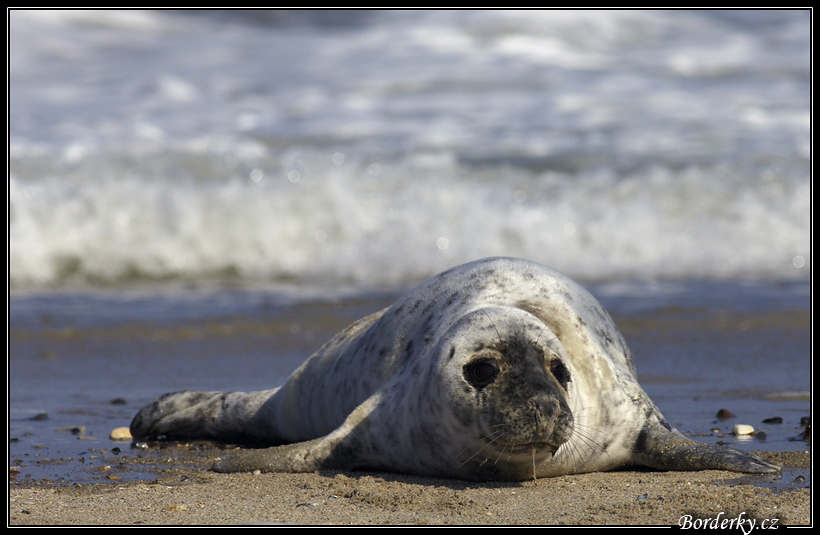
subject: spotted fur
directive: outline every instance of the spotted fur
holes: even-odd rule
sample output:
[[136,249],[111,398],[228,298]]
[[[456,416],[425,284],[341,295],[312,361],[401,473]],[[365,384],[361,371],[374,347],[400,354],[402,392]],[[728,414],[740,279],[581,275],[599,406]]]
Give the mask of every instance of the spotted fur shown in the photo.
[[387,309],[360,320],[337,335],[294,372],[282,388],[252,393],[186,392],[165,395],[140,410],[131,423],[134,438],[207,439],[263,446],[267,449],[246,449],[214,467],[218,471],[312,471],[320,468],[381,470],[474,480],[515,480],[638,466],[667,470],[725,469],[743,472],[767,472],[779,469],[749,453],[690,441],[670,426],[638,384],[630,352],[609,315],[589,293],[568,278],[539,264],[514,258],[489,258],[453,268],[424,282]]

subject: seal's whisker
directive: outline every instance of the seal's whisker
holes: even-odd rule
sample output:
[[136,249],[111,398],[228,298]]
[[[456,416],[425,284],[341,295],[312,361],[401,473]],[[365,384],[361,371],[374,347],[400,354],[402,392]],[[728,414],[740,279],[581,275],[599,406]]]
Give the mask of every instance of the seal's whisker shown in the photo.
[[602,437],[600,438],[605,438],[606,435],[605,432],[590,425],[580,423],[576,421],[574,425],[575,430],[582,430],[588,433],[596,433]]
[[494,329],[498,337],[499,343],[503,345],[504,342],[502,337],[495,323],[486,311],[487,310],[481,309],[480,309],[490,322]]
[[[577,442],[585,444],[587,448],[598,454],[602,453],[608,457],[611,457],[603,445],[591,437],[587,431],[585,430],[576,429],[574,435],[578,438]],[[601,431],[595,429],[591,427],[587,429],[594,431],[603,435]]]
[[475,453],[467,460],[469,460],[479,453],[485,448],[491,445],[503,435],[503,431],[499,430],[499,431],[492,432],[489,436],[482,438],[477,439],[472,442],[467,446],[458,452],[457,456],[459,457],[473,447],[477,443],[484,442],[483,446]]
[[536,480],[537,478],[536,464],[535,455],[536,449],[534,445],[531,449],[532,467],[533,480]]
[[[483,442],[485,443],[469,457],[462,462],[459,466],[463,466],[480,454],[487,448],[489,448],[498,440],[503,437],[504,433],[503,429],[499,429],[494,431],[488,436],[483,439],[477,439],[458,453],[459,457],[473,447],[476,443]],[[486,457],[479,465],[483,465],[490,457]]]
[[541,337],[545,331],[546,331],[550,328],[545,324],[541,331],[540,331],[538,336],[535,341],[534,345],[537,347]]
[[505,443],[503,448],[502,449],[499,453],[494,463],[494,464],[498,464],[499,460],[500,461],[508,447],[515,447],[515,441],[511,440],[510,440]]
[[553,455],[552,461],[553,465],[558,464],[565,464],[562,459],[566,456],[569,460],[571,465],[575,465],[576,455],[576,447],[571,437],[570,440],[560,446]]

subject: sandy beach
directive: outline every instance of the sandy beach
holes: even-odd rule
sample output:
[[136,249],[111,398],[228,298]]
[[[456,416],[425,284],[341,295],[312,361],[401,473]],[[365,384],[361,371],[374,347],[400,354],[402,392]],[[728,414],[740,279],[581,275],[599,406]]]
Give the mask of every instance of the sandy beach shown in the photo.
[[[212,443],[160,443],[137,449],[127,441],[114,442],[107,437],[112,428],[126,426],[140,405],[157,392],[178,390],[192,385],[229,389],[240,384],[252,389],[277,381],[273,370],[292,368],[313,346],[366,309],[377,309],[382,304],[355,301],[339,307],[321,305],[282,308],[282,320],[272,313],[255,319],[224,320],[216,328],[207,321],[184,322],[173,327],[133,324],[117,329],[92,327],[84,330],[13,330],[12,337],[14,432],[10,446],[9,525],[214,525],[218,524],[431,525],[499,524],[504,525],[677,525],[682,518],[757,519],[792,525],[810,524],[810,444],[787,440],[798,433],[798,421],[809,412],[807,393],[795,399],[765,397],[765,392],[803,387],[789,371],[804,368],[802,357],[809,354],[807,311],[732,315],[707,324],[703,312],[690,317],[686,308],[664,314],[621,316],[618,321],[633,346],[654,358],[639,362],[644,384],[677,425],[700,441],[724,440],[737,447],[759,450],[759,455],[785,467],[780,478],[765,480],[722,471],[686,472],[656,472],[637,470],[576,475],[512,483],[479,483],[382,473],[334,472],[299,474],[218,474],[209,469],[215,459],[231,452]],[[680,347],[705,355],[734,350],[746,365],[742,375],[744,389],[734,394],[734,383],[707,382],[714,369],[731,369],[733,364],[714,361],[701,368],[663,364]],[[740,442],[725,434],[736,421],[755,423],[771,415],[783,416],[783,424],[757,424],[769,439]],[[783,354],[800,359],[755,374],[775,344]],[[714,412],[723,406],[738,412],[738,418],[715,423]],[[259,357],[276,347],[283,357]],[[287,337],[289,324],[304,326]],[[182,371],[157,377],[168,368]],[[725,431],[722,435],[709,432],[713,426]],[[46,410],[48,418],[40,420],[36,414]]]
[[[220,474],[198,467],[224,452],[208,448],[195,452],[180,447],[179,456],[164,458],[169,468],[161,469],[158,479],[143,481],[56,485],[47,482],[11,484],[9,519],[10,525],[208,525],[229,524],[372,525],[676,525],[689,519],[752,520],[769,525],[808,525],[811,521],[808,453],[759,453],[765,458],[785,467],[778,484],[723,471],[683,472],[624,471],[575,475],[521,482],[478,483],[380,473],[350,472],[326,472],[302,474]],[[143,462],[159,462],[157,454],[146,457],[125,456],[110,470],[113,475]]]

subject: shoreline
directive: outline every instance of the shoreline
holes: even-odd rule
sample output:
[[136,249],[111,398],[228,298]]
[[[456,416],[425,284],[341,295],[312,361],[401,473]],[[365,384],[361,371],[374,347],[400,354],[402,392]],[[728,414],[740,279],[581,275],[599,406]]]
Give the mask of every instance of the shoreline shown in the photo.
[[755,452],[785,468],[779,484],[726,471],[662,472],[635,470],[582,474],[519,482],[470,482],[387,473],[322,471],[312,473],[220,474],[201,468],[225,451],[211,448],[196,451],[183,446],[176,457],[162,457],[163,452],[149,451],[150,455],[120,459],[125,468],[138,469],[164,462],[170,468],[157,468],[158,478],[138,481],[80,484],[56,484],[39,481],[10,482],[9,525],[184,525],[193,524],[386,525],[676,525],[686,515],[693,519],[753,520],[781,525],[807,525],[811,523],[810,452]]

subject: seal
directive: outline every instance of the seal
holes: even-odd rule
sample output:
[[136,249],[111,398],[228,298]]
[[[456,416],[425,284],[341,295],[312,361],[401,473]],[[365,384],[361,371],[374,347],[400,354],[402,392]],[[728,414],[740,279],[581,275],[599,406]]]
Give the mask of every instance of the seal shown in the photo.
[[453,268],[422,283],[385,310],[363,318],[332,338],[276,389],[250,393],[189,391],[167,394],[139,410],[129,427],[134,438],[205,439],[266,448],[245,449],[213,466],[217,472],[253,471],[306,472],[320,469],[377,470],[471,480],[518,480],[638,466],[661,470],[721,469],[749,473],[775,472],[780,468],[748,452],[692,441],[670,426],[638,383],[631,353],[609,315],[592,295],[570,279],[538,263],[512,258],[488,258]]

